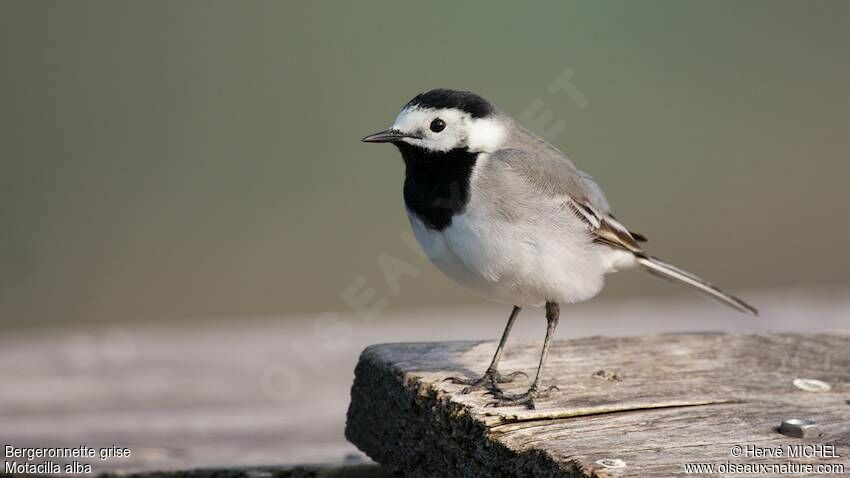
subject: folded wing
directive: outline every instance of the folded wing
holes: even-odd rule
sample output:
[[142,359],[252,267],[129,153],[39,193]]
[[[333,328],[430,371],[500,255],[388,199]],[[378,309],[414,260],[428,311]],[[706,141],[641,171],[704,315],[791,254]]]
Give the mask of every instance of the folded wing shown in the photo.
[[495,167],[505,168],[525,181],[536,193],[563,200],[569,210],[585,223],[595,242],[632,253],[643,267],[652,274],[696,289],[739,311],[757,314],[757,310],[742,300],[725,292],[708,282],[646,253],[638,243],[647,240],[641,235],[630,231],[611,215],[609,205],[603,192],[590,175],[578,170],[571,161],[554,149],[544,156],[517,149],[503,149],[490,154]]

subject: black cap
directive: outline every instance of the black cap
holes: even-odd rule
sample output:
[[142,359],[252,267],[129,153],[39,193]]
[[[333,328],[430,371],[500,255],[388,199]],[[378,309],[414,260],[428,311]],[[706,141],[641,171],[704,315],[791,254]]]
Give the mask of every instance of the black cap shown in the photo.
[[454,108],[468,113],[475,118],[480,118],[488,116],[495,111],[494,106],[482,97],[469,91],[465,91],[446,89],[434,89],[418,95],[408,102],[405,107],[421,106],[421,107],[437,109],[446,108]]

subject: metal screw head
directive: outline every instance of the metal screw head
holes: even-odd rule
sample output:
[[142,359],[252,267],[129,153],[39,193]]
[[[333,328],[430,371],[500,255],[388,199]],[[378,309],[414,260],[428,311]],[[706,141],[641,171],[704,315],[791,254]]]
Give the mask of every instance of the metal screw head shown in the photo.
[[821,435],[821,433],[816,423],[811,420],[792,418],[783,421],[779,428],[779,432],[786,436],[798,438],[804,438],[817,437]]
[[623,460],[617,459],[600,459],[595,462],[605,468],[625,468],[626,464]]
[[820,380],[807,378],[797,378],[792,381],[793,385],[799,389],[810,392],[826,392],[830,390],[831,386],[827,383]]

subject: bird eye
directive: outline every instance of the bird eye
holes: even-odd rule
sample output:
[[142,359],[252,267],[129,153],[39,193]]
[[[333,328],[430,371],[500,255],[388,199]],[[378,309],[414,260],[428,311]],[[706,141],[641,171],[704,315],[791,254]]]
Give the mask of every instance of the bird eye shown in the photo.
[[438,118],[436,118],[431,122],[430,127],[431,131],[438,133],[445,129],[446,124],[445,123],[442,119]]

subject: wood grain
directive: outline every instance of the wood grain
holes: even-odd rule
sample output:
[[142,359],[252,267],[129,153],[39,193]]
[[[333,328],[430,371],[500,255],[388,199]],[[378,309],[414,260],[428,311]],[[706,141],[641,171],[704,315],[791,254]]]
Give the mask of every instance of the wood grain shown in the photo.
[[[487,408],[490,397],[480,392],[460,394],[462,387],[442,380],[456,374],[471,376],[482,373],[496,345],[491,342],[455,342],[370,345],[362,354],[355,373],[346,431],[346,437],[380,464],[409,476],[667,476],[683,474],[685,463],[768,463],[790,461],[814,463],[843,463],[850,473],[850,335],[838,334],[746,335],[700,334],[612,338],[597,337],[556,342],[544,375],[545,385],[556,384],[561,388],[531,411],[521,407]],[[805,443],[832,444],[843,457],[839,459],[737,458],[730,454],[732,446],[772,447]],[[521,370],[533,376],[540,343],[509,345],[501,366],[503,372]],[[815,420],[822,434],[819,438],[797,439],[778,434],[777,426],[789,417]],[[792,384],[795,378],[814,378],[830,384],[831,390],[819,393],[803,391]],[[529,384],[523,381],[503,386],[509,391],[521,391]],[[620,468],[605,467],[612,464],[625,464]]]
[[[389,312],[369,322],[355,314],[339,314],[339,323],[350,326],[351,336],[328,335],[318,315],[221,319],[206,321],[144,321],[125,325],[89,323],[57,327],[3,328],[0,336],[0,445],[29,446],[123,446],[133,450],[129,459],[91,461],[95,473],[141,473],[155,471],[219,470],[240,473],[249,467],[292,466],[315,463],[359,464],[364,457],[344,436],[345,419],[357,357],[369,344],[413,340],[438,342],[463,338],[496,339],[508,312],[505,306]],[[759,319],[747,319],[700,296],[686,296],[680,301],[650,299],[592,302],[574,305],[558,330],[558,337],[628,336],[708,329],[749,333],[769,329],[787,332],[825,332],[850,329],[850,295],[846,289],[811,291],[771,291],[744,294],[765,311]],[[523,359],[517,342],[527,340],[535,355],[545,324],[541,311],[527,310],[516,323],[504,360],[505,370],[532,370],[537,361]],[[468,374],[483,372],[495,343],[468,342]],[[602,368],[619,371],[600,360],[590,360],[581,377]],[[599,382],[608,389],[630,385],[626,368],[619,370],[624,382]],[[553,364],[563,360],[560,352],[552,356]],[[290,383],[286,370],[297,380]]]

